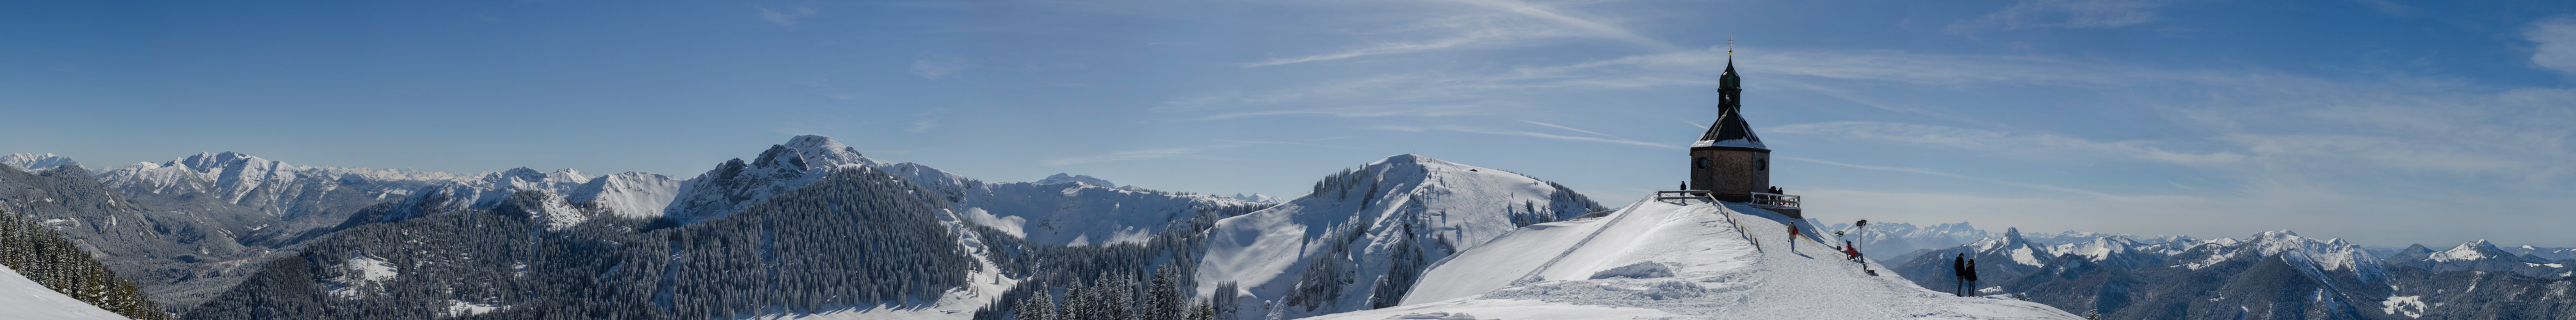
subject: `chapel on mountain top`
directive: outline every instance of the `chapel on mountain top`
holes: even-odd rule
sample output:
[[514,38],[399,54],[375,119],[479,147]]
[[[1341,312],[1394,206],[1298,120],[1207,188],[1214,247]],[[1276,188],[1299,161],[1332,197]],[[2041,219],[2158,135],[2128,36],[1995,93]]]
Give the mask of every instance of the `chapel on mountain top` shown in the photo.
[[1740,103],[1740,79],[1732,64],[1730,49],[1728,64],[1720,78],[1720,117],[1689,149],[1691,169],[1688,192],[1701,193],[1720,201],[1742,202],[1796,218],[1802,218],[1798,196],[1784,195],[1769,185],[1769,161],[1771,150],[1765,146],[1743,118]]

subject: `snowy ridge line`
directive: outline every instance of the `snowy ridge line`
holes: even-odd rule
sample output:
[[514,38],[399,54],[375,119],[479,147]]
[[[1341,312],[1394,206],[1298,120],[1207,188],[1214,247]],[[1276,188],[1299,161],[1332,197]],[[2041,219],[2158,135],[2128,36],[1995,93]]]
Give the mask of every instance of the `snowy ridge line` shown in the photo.
[[[1606,222],[1579,241],[1561,252],[1547,262],[1534,269],[1515,281],[1515,285],[1536,282],[1536,278],[1543,272],[1564,259],[1577,249],[1582,247],[1600,234],[1630,215],[1621,213],[1612,213],[1618,215]],[[1635,208],[1651,198],[1642,198],[1624,208]],[[1452,255],[1452,259],[1458,255]],[[1448,261],[1445,257],[1443,262]],[[1739,226],[1739,235],[1741,229]]]

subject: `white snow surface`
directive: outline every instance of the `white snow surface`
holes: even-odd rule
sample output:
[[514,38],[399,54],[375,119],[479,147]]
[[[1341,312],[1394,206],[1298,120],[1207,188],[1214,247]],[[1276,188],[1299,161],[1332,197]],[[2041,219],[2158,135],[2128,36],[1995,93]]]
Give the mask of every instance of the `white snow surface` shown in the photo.
[[331,295],[336,297],[353,299],[366,297],[373,293],[380,293],[383,282],[390,280],[399,275],[399,268],[384,259],[361,253],[353,253],[350,257],[343,260],[341,265],[333,266],[329,273],[338,275],[322,279],[318,283],[324,286]]
[[18,153],[0,157],[0,163],[29,172],[54,168],[66,164],[77,164],[73,159],[48,153],[39,154],[33,153]]
[[[1282,318],[1296,318],[1365,308],[1375,275],[1384,274],[1391,263],[1387,257],[1401,241],[1420,241],[1422,247],[1437,247],[1426,239],[1447,239],[1461,250],[1492,240],[1516,228],[1505,214],[1531,205],[1544,209],[1562,205],[1590,205],[1550,203],[1555,189],[1543,181],[1498,170],[1464,165],[1411,154],[1390,157],[1356,169],[1361,175],[1377,177],[1376,184],[1351,186],[1346,197],[1338,192],[1305,195],[1266,210],[1220,220],[1211,229],[1197,275],[1199,295],[1209,295],[1222,282],[1233,281],[1240,285],[1239,299],[1243,305],[1238,314],[1250,318],[1274,312]],[[1339,300],[1323,302],[1313,309],[1279,303],[1297,283],[1316,255],[1327,254],[1335,227],[1368,226],[1367,232],[1351,243],[1346,257],[1334,260],[1351,273],[1362,275],[1343,287]],[[1424,253],[1425,259],[1436,260],[1448,254],[1436,248]]]
[[2383,310],[2384,314],[2395,315],[2402,314],[2410,318],[2421,318],[2423,312],[2426,308],[2426,304],[2420,300],[2420,296],[2393,296],[2383,301]]
[[[2004,319],[2075,319],[2079,317],[2037,303],[1988,297],[1959,297],[1919,287],[1874,262],[1869,264],[1879,275],[1864,275],[1861,266],[1811,238],[1797,238],[1794,251],[1789,247],[1786,216],[1739,204],[1721,206],[1704,201],[1660,201],[1647,198],[1605,217],[1534,225],[1508,233],[1433,265],[1399,307],[1320,316],[1316,319],[1394,319],[1460,312],[1481,317],[1520,318],[1532,313],[1548,319],[1716,318],[1743,319],[1870,319],[1893,318]],[[1597,277],[1604,271],[1640,264],[1657,264],[1670,268],[1670,277]]]
[[129,319],[46,288],[35,282],[4,266],[0,266],[0,317],[12,319]]
[[459,300],[450,300],[450,304],[446,310],[446,315],[450,317],[457,317],[469,315],[475,315],[503,309],[503,307],[491,304],[470,302]]

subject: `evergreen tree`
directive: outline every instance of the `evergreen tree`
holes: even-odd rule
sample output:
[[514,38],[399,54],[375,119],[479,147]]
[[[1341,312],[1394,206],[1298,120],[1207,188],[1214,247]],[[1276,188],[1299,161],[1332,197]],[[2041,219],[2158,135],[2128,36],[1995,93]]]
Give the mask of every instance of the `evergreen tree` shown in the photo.
[[30,280],[58,293],[120,315],[136,319],[171,319],[169,315],[134,284],[94,259],[76,243],[53,230],[37,223],[32,217],[23,216],[0,207],[0,265],[5,265]]
[[1039,292],[1021,300],[1018,305],[1014,307],[1016,316],[1013,320],[1059,320],[1052,298],[1043,292]]

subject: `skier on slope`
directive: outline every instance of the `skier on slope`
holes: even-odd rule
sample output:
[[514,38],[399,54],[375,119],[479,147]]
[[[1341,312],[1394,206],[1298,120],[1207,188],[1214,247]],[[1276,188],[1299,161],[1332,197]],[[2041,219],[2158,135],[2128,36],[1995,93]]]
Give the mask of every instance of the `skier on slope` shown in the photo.
[[1955,296],[1965,296],[1967,267],[1966,260],[1963,252],[1954,258],[1953,273],[1955,286],[1953,292]]
[[1846,241],[1845,247],[1843,245],[1843,250],[1847,255],[1847,259],[1854,261],[1862,261],[1862,254],[1852,245],[1850,241]]

